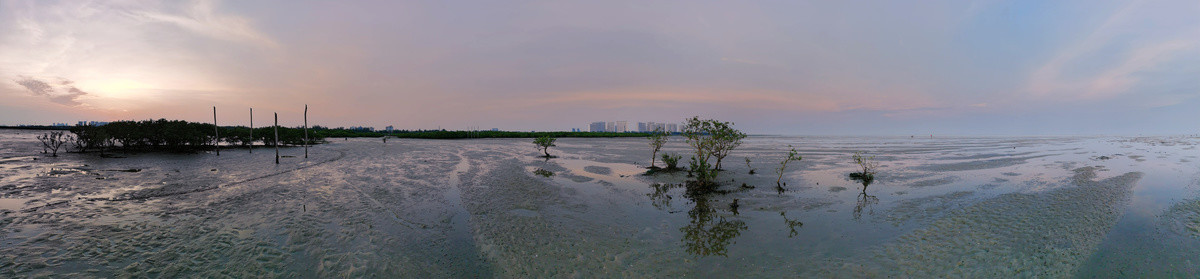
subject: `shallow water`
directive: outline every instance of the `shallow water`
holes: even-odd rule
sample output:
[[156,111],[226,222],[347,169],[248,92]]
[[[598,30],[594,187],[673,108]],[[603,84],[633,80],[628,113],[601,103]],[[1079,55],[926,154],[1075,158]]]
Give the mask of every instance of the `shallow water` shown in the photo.
[[[651,156],[645,139],[559,139],[547,161],[527,139],[405,140],[351,139],[313,147],[306,159],[301,148],[283,148],[282,164],[274,164],[274,150],[226,148],[220,154],[117,153],[122,159],[75,153],[44,156],[33,131],[0,130],[0,274],[6,277],[251,276],[320,278],[337,276],[418,277],[855,277],[872,276],[1069,277],[1190,277],[1200,274],[1194,255],[1200,251],[1200,154],[1195,137],[787,137],[753,136],[723,162],[721,193],[690,193],[680,184],[687,180],[685,171],[642,176]],[[874,181],[867,186],[846,176],[857,169],[849,157],[856,150],[875,156],[880,165]],[[776,171],[790,144],[805,158],[789,163],[777,188]],[[682,139],[674,137],[661,153],[690,154]]]

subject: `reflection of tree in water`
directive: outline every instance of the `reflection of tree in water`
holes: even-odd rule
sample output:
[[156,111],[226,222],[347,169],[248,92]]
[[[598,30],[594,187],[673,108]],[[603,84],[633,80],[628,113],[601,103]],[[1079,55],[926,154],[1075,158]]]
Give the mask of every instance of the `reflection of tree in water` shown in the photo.
[[789,235],[789,239],[799,234],[796,230],[797,227],[802,227],[803,223],[798,220],[789,219],[786,215],[784,211],[781,211],[780,214],[784,219],[785,225],[787,225],[790,230]]
[[652,192],[646,195],[651,199],[652,205],[661,210],[669,209],[672,198],[669,194],[670,190],[682,186],[678,184],[665,184],[655,183],[650,185]]
[[749,228],[742,220],[729,220],[722,216],[717,216],[718,212],[710,207],[708,199],[704,196],[694,197],[685,194],[694,202],[694,207],[688,212],[691,222],[679,230],[684,233],[684,247],[691,254],[702,256],[717,255],[726,256],[728,246],[734,238],[740,235],[742,231]]
[[880,201],[877,197],[866,194],[865,191],[858,195],[855,207],[853,211],[853,220],[860,220],[862,215],[863,209],[866,208],[868,209],[868,215],[873,215],[873,205],[878,203]]
[[547,178],[556,174],[552,172],[544,169],[543,168],[539,168],[533,171],[533,173],[540,176],[547,177]]
[[879,200],[876,196],[868,195],[866,192],[867,188],[873,181],[873,177],[867,176],[860,179],[856,179],[861,181],[863,187],[862,192],[858,194],[855,207],[853,211],[853,220],[861,220],[863,208],[868,208],[868,215],[873,215],[873,205],[877,204]]
[[[690,223],[679,230],[684,234],[682,241],[687,252],[698,256],[727,255],[727,246],[748,227],[742,220],[728,219],[719,211],[711,206],[710,196],[716,194],[727,193],[693,185],[656,183],[649,185],[652,191],[647,194],[654,206],[661,210],[670,210],[670,204],[673,199],[670,193],[673,189],[686,188],[683,196],[695,205],[687,212]],[[736,202],[730,205],[732,210],[736,206]]]

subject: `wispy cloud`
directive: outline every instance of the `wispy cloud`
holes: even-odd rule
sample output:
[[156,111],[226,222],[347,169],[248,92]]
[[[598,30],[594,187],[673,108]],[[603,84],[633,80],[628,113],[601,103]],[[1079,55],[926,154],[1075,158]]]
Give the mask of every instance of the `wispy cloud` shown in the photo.
[[218,13],[214,10],[217,2],[213,0],[196,0],[186,7],[184,14],[174,14],[156,10],[140,10],[129,12],[133,15],[147,21],[169,23],[184,29],[218,39],[245,43],[265,47],[276,48],[280,45],[268,36],[260,32],[252,25],[250,20],[244,17]]
[[52,102],[69,106],[79,106],[84,104],[78,98],[89,94],[73,86],[74,82],[69,80],[63,79],[54,84],[30,77],[20,77],[16,82],[34,95],[47,97]]
[[[329,1],[246,1],[178,0],[60,1],[0,1],[0,95],[15,96],[0,103],[0,122],[22,116],[7,107],[39,106],[65,112],[127,118],[164,117],[186,119],[197,104],[281,110],[319,101],[330,125],[396,125],[428,128],[467,123],[514,129],[567,128],[599,118],[674,119],[691,114],[714,112],[777,130],[846,125],[848,117],[874,124],[878,117],[932,124],[939,119],[981,119],[997,124],[1048,110],[1098,111],[1117,106],[1133,107],[1124,116],[1147,112],[1135,103],[1175,109],[1200,102],[1200,83],[1195,82],[1200,45],[1200,3],[1181,1],[1115,3],[1088,1],[946,1],[933,6],[881,1],[864,10],[858,2],[822,1],[773,1],[739,4],[726,2],[664,1],[513,2],[373,1],[351,4]],[[987,123],[963,126],[981,130]]]
[[[1164,33],[1161,25],[1166,24],[1162,18],[1173,18],[1163,15],[1178,12],[1193,13],[1200,10],[1195,7],[1179,9],[1173,6],[1149,6],[1144,2],[1131,2],[1113,13],[1084,38],[1061,49],[1059,53],[1032,73],[1027,90],[1037,98],[1100,100],[1128,93],[1140,80],[1137,73],[1152,69],[1182,54],[1197,54],[1200,46],[1200,23],[1195,20],[1185,21],[1181,29],[1171,29]],[[1098,68],[1081,65],[1103,65]]]

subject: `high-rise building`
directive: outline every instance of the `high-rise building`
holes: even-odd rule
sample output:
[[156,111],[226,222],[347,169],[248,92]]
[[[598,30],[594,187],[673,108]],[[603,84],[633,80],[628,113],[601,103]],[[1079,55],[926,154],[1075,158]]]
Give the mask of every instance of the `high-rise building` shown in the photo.
[[628,132],[627,127],[627,121],[617,121],[615,125],[615,130],[613,131],[620,133]]
[[606,122],[606,126],[605,131],[608,132],[615,132],[616,130],[616,123],[614,122]]
[[590,131],[593,132],[605,132],[606,124],[605,122],[594,122],[590,124]]
[[[637,131],[640,132],[647,132],[649,131],[647,127],[648,127],[647,123],[645,122],[638,122],[638,127]],[[654,122],[650,122],[651,124]]]
[[666,127],[665,131],[672,133],[676,133],[679,132],[677,124],[673,123],[670,123],[665,125]]
[[386,125],[385,131],[386,129],[386,132],[390,133],[394,131],[394,127],[391,125],[387,126]]

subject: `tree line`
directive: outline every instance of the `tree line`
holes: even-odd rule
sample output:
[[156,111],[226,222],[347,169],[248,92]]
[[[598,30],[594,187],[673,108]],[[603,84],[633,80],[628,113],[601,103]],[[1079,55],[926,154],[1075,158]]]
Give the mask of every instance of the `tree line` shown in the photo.
[[[221,143],[234,146],[249,146],[259,142],[265,145],[274,145],[276,140],[273,126],[254,128],[252,137],[250,128],[242,126],[227,126],[214,128],[214,124],[160,119],[136,121],[128,120],[111,122],[106,125],[98,126],[83,125],[70,127],[70,132],[76,136],[72,137],[74,147],[77,151],[84,152],[91,150],[103,150],[112,148],[155,149],[163,148],[180,150],[208,148]],[[304,144],[304,132],[302,128],[279,127],[279,144],[296,145]],[[310,144],[323,142],[324,137],[318,132],[315,136],[310,136]],[[219,131],[219,136],[215,135]]]
[[329,128],[314,126],[310,131],[327,138],[348,137],[384,137],[434,139],[455,139],[478,138],[517,138],[564,137],[588,138],[593,137],[645,137],[649,133],[637,133],[629,132],[625,133],[609,132],[568,132],[564,131],[550,132],[492,131],[459,131],[437,130],[425,130],[411,131],[399,130],[391,132],[377,131],[364,131],[358,130]]

